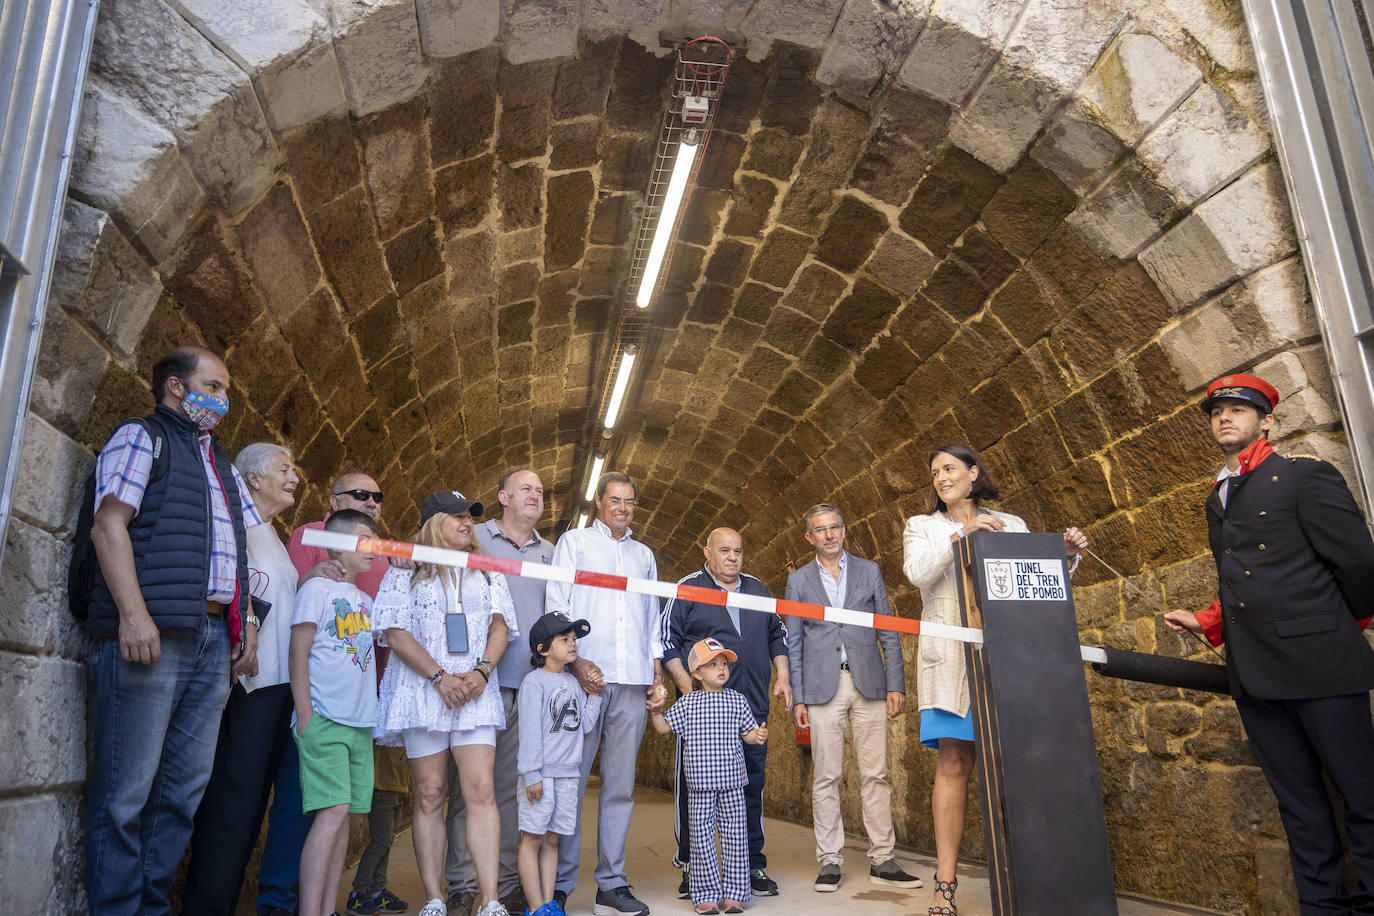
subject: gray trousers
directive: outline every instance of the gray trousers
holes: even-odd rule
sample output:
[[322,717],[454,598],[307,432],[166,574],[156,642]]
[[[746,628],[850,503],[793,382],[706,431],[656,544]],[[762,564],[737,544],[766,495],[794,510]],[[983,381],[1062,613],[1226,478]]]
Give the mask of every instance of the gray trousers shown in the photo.
[[[593,731],[586,736],[580,775],[580,797],[584,797],[592,766],[599,747],[605,748],[600,765],[601,789],[599,799],[597,831],[598,863],[594,875],[599,890],[610,890],[628,883],[625,873],[627,837],[632,813],[637,755],[647,720],[645,705],[647,685],[608,684],[604,689],[601,715]],[[577,827],[573,835],[561,838],[559,846],[559,870],[555,887],[570,895],[576,886],[579,872],[582,824],[580,805]]]
[[[517,815],[516,789],[519,734],[517,691],[513,688],[502,687],[500,692],[505,712],[506,728],[497,732],[493,780],[494,795],[499,814],[501,843],[497,893],[503,898],[521,889],[517,865],[519,834]],[[466,844],[465,808],[455,765],[450,756],[449,793],[446,818],[447,848],[445,875],[448,894],[478,891],[473,863]]]

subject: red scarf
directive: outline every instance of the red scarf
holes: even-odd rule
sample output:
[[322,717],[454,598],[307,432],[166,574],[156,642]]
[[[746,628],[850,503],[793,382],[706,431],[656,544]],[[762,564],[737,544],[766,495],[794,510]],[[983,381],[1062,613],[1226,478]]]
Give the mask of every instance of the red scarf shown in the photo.
[[[1252,470],[1275,452],[1267,438],[1262,437],[1239,454],[1240,475],[1244,475]],[[1214,481],[1213,487],[1214,489],[1221,481]]]

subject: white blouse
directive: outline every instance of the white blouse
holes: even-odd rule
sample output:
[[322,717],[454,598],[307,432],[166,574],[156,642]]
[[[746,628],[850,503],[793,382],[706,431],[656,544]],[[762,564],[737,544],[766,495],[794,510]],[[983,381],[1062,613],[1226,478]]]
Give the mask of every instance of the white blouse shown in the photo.
[[[385,574],[374,603],[372,620],[375,637],[384,645],[386,628],[404,629],[413,636],[444,670],[456,674],[471,672],[485,652],[493,613],[503,616],[511,638],[509,651],[517,651],[518,622],[506,581],[503,575],[491,572],[488,579],[478,570],[462,570],[462,604],[454,581],[444,572],[411,586],[412,570],[392,568]],[[481,695],[455,708],[446,707],[438,690],[427,679],[432,672],[418,673],[397,656],[387,665],[380,687],[378,724],[374,734],[379,744],[399,746],[405,729],[418,728],[445,733],[487,726],[505,728],[504,712],[495,670]],[[445,615],[451,612],[466,615],[469,652],[452,654],[447,651]]]
[[[958,600],[952,536],[963,527],[943,513],[918,515],[908,519],[904,533],[904,572],[909,581],[921,591],[922,621],[959,626],[961,617]],[[967,716],[971,705],[964,658],[964,644],[953,640],[924,635],[919,638],[917,685],[917,698],[920,709],[940,709],[959,716]],[[1026,523],[1017,516],[981,507],[978,512],[994,516],[1003,522],[1007,532],[1027,532]]]
[[299,575],[278,535],[269,522],[246,528],[246,545],[250,591],[254,596],[271,604],[270,611],[260,623],[257,654],[259,669],[256,676],[240,675],[240,682],[246,692],[265,687],[287,684],[289,680],[288,656],[293,608]]

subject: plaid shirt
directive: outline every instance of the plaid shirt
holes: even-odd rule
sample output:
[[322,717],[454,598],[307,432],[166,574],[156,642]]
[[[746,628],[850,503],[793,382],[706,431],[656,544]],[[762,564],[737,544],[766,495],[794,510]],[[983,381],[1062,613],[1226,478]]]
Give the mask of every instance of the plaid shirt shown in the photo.
[[[152,438],[138,423],[128,423],[117,429],[100,453],[97,464],[94,509],[98,509],[106,495],[112,496],[138,513],[152,467]],[[211,497],[212,531],[211,561],[207,600],[225,603],[232,601],[236,592],[237,552],[233,526],[226,497],[212,462],[210,448],[211,434],[202,432],[199,436],[200,452]],[[245,528],[263,523],[237,469],[233,467],[232,474],[241,499]]]
[[685,773],[689,792],[714,791],[744,787],[748,781],[745,767],[741,735],[759,726],[743,694],[729,688],[718,691],[696,690],[679,698],[664,715],[673,731],[684,740]]

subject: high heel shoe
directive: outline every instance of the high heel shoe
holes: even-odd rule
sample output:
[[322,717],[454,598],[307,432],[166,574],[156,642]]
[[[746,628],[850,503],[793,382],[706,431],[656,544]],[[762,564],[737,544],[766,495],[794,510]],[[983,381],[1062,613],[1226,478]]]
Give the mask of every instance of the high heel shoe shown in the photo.
[[944,899],[945,903],[938,906],[931,905],[928,909],[928,916],[956,916],[958,910],[954,905],[955,892],[958,884],[957,877],[946,882],[938,879],[938,874],[934,877],[936,893]]

